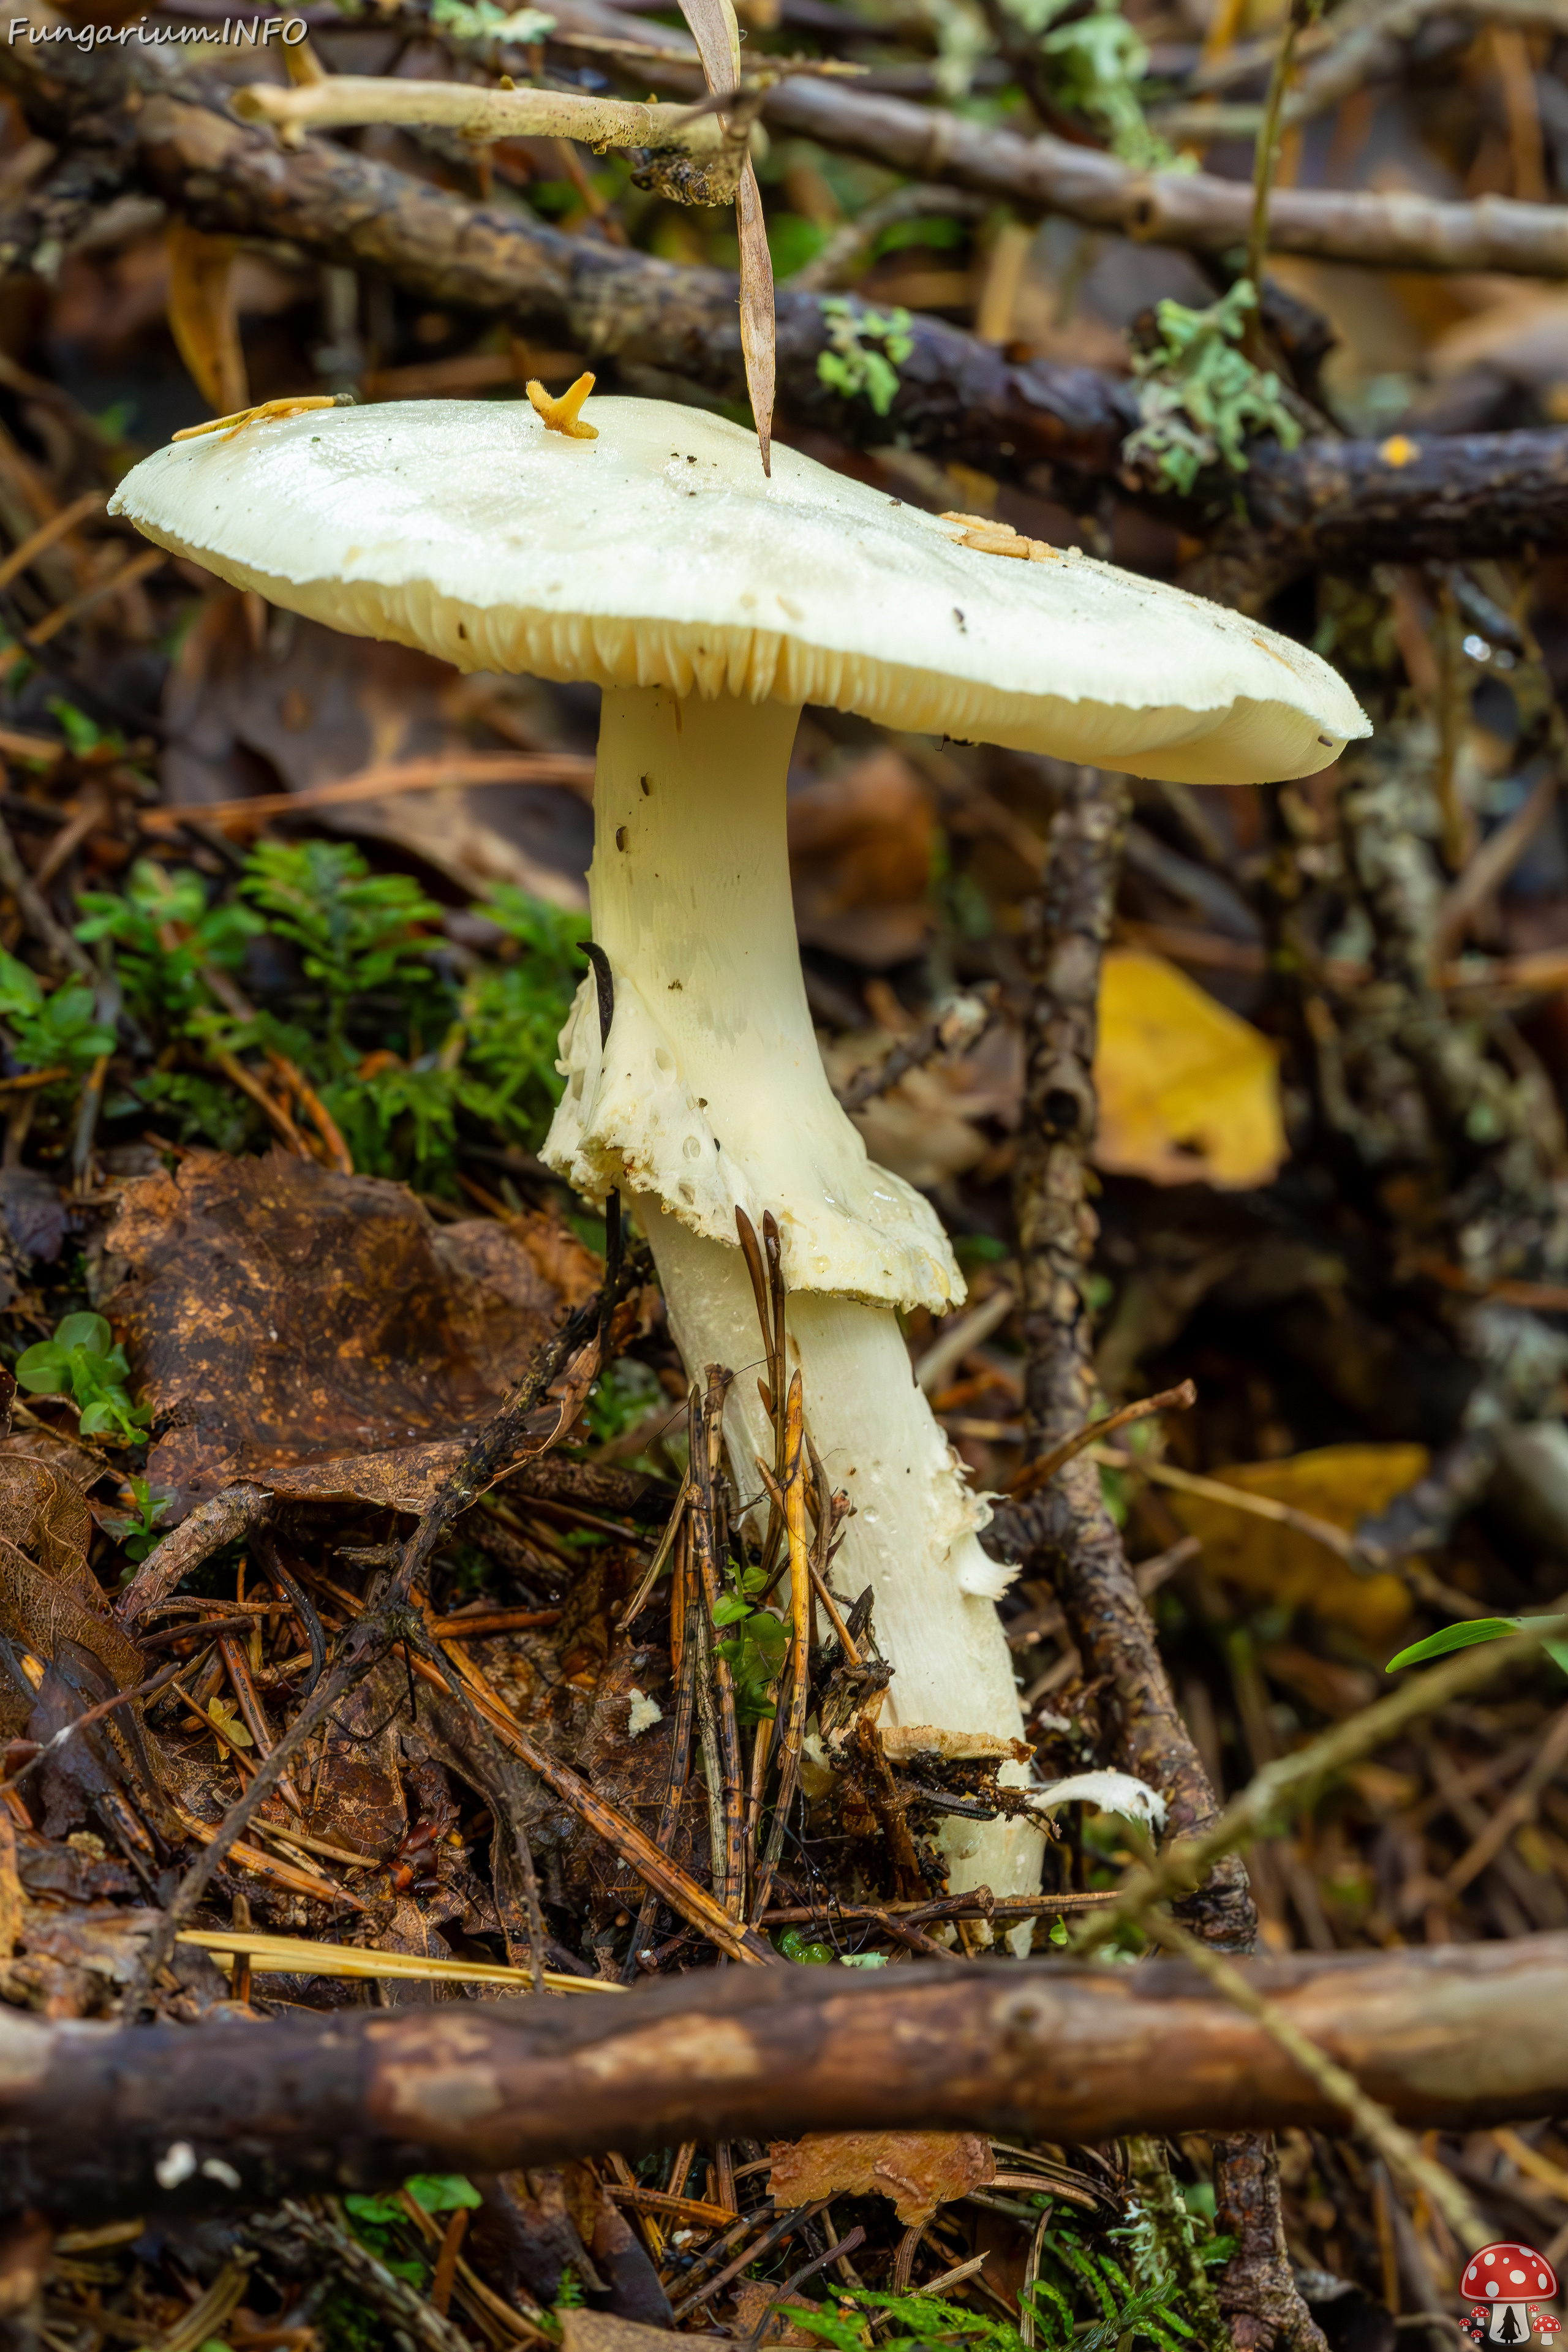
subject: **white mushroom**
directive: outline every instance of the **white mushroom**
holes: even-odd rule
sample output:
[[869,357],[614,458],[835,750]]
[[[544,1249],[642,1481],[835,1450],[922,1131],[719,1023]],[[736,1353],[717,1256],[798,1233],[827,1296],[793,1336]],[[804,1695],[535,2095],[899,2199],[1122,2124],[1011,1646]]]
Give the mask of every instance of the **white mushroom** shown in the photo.
[[[978,1545],[988,1507],[969,1489],[911,1372],[894,1309],[952,1307],[964,1287],[935,1213],[909,1185],[872,1164],[823,1074],[797,957],[784,835],[785,775],[801,705],[819,701],[902,730],[981,740],[1179,782],[1247,782],[1315,772],[1368,728],[1354,698],[1323,661],[1234,612],[965,517],[939,519],[782,447],[764,479],[752,436],[710,415],[654,402],[593,402],[594,437],[569,437],[528,407],[416,404],[310,413],[165,449],[135,468],[112,502],[148,536],[271,601],[345,630],[418,646],[460,667],[595,682],[604,688],[590,894],[595,934],[614,975],[614,1022],[603,1045],[595,988],[586,981],[561,1042],[566,1089],[544,1150],[549,1162],[592,1199],[621,1187],[650,1237],[676,1337],[693,1372],[716,1360],[735,1368],[727,1436],[741,1493],[757,1492],[752,1456],[773,1450],[752,1371],[760,1349],[735,1213],[777,1216],[806,1413],[831,1476],[854,1501],[840,1567],[848,1591],[874,1585],[877,1635],[894,1669],[890,1720],[1012,1738],[1021,1727],[1015,1675],[993,1603],[1006,1580]],[[1039,1831],[1023,1821],[951,1829],[952,1884],[1018,1893],[1038,1885]]]

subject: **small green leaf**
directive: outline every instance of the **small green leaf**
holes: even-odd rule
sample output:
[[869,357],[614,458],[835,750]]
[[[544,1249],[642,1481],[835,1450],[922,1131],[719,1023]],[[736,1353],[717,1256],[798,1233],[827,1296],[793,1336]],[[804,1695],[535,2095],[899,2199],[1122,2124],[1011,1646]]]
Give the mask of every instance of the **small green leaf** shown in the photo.
[[1527,1622],[1517,1617],[1475,1619],[1449,1625],[1400,1652],[1386,1664],[1386,1674],[1432,1660],[1463,1648],[1507,1637],[1521,1630]]
[[464,2208],[478,2209],[482,2201],[480,2194],[465,2177],[458,2175],[416,2175],[404,2181],[404,2189],[426,2212],[433,2215]]
[[1549,1639],[1542,1645],[1548,1654],[1564,1674],[1568,1675],[1568,1642]]
[[714,1606],[712,1613],[714,1624],[722,1626],[740,1622],[749,1618],[752,1613],[748,1601],[737,1596],[726,1594]]
[[1049,1931],[1049,1940],[1054,1946],[1064,1947],[1068,1943],[1068,1931],[1064,1918],[1058,1916],[1053,1923]]
[[96,1355],[108,1355],[112,1343],[110,1326],[102,1316],[87,1312],[79,1312],[66,1316],[57,1328],[54,1337],[58,1345],[66,1350],[79,1346]]
[[20,1385],[30,1392],[57,1394],[68,1392],[71,1386],[71,1368],[68,1352],[52,1340],[37,1343],[24,1351],[16,1365],[16,1376]]
[[395,2195],[373,2196],[351,2194],[343,2198],[344,2208],[353,2220],[377,2225],[388,2225],[407,2220],[406,2211]]

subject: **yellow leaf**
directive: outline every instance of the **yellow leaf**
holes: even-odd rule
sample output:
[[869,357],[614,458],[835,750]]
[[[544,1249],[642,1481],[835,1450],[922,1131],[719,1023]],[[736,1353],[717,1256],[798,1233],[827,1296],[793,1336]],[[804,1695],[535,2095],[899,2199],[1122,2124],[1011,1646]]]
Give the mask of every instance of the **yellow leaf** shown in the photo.
[[208,1716],[218,1730],[237,1747],[247,1748],[255,1744],[251,1733],[239,1718],[237,1704],[215,1697],[208,1702]]
[[[1304,1533],[1205,1497],[1173,1492],[1166,1497],[1180,1524],[1202,1541],[1204,1567],[1214,1577],[1289,1607],[1306,1605],[1325,1621],[1344,1624],[1372,1643],[1392,1633],[1409,1615],[1410,1599],[1403,1580],[1393,1575],[1360,1576],[1342,1559]],[[1210,1474],[1226,1484],[1288,1505],[1347,1530],[1383,1509],[1426,1471],[1426,1449],[1408,1444],[1346,1444],[1318,1449],[1280,1460],[1232,1466]]]
[[1094,1075],[1100,1108],[1094,1159],[1103,1168],[1167,1184],[1204,1181],[1222,1189],[1246,1189],[1269,1182],[1288,1152],[1280,1108],[1276,1046],[1164,960],[1142,950],[1111,950],[1105,958],[1100,1003],[1100,1036]]
[[204,399],[219,415],[243,409],[249,404],[246,372],[231,281],[236,242],[231,238],[207,236],[175,219],[165,231],[171,270],[167,303],[168,322],[180,355]]

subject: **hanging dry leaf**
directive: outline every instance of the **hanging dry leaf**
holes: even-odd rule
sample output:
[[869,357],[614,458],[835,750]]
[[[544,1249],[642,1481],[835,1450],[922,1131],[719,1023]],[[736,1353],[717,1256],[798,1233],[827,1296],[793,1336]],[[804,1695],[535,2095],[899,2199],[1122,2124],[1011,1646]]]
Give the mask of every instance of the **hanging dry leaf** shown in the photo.
[[779,2142],[770,2146],[769,2184],[778,2210],[837,2195],[879,2194],[892,2200],[898,2219],[909,2228],[930,2220],[939,2208],[994,2177],[994,2159],[987,2139],[971,2132],[857,2132],[808,2135],[797,2143]]
[[171,271],[167,304],[168,323],[180,355],[205,401],[220,416],[247,406],[249,396],[233,290],[234,239],[205,235],[175,218],[165,232]]
[[1222,1189],[1246,1189],[1270,1182],[1288,1152],[1280,1106],[1276,1046],[1163,959],[1142,950],[1113,950],[1105,957],[1100,1007],[1100,1039],[1093,1074],[1100,1104],[1094,1158],[1101,1167],[1163,1184],[1205,1181]]
[[[775,326],[773,270],[761,198],[752,163],[747,158],[735,200],[740,256],[740,326],[747,386],[758,435],[764,474],[771,474],[771,425],[775,387]],[[695,39],[710,92],[723,94],[736,89],[741,77],[739,27],[731,0],[679,0],[681,12]]]
[[[1202,1541],[1204,1566],[1211,1575],[1288,1606],[1308,1605],[1319,1618],[1345,1625],[1372,1643],[1391,1634],[1409,1615],[1410,1597],[1402,1580],[1393,1575],[1360,1576],[1345,1562],[1306,1534],[1203,1497],[1173,1491],[1166,1498],[1181,1524]],[[1406,1444],[1348,1444],[1319,1449],[1276,1461],[1231,1466],[1212,1474],[1225,1484],[1283,1503],[1349,1531],[1367,1516],[1377,1514],[1425,1473],[1429,1459],[1424,1447]]]
[[775,394],[775,317],[773,276],[763,207],[753,163],[748,155],[742,173],[736,201],[740,258],[740,326],[748,391],[759,440],[764,475],[771,476],[771,422]]

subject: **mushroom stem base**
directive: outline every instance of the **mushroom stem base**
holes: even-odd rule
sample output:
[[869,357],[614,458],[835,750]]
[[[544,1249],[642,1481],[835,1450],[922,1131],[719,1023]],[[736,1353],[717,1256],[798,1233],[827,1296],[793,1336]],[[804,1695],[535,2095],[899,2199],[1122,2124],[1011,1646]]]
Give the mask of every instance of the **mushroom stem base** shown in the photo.
[[[836,1587],[852,1599],[872,1585],[875,1631],[883,1654],[898,1663],[885,1709],[890,1721],[960,1731],[1022,1734],[1022,1718],[1011,1660],[994,1603],[998,1572],[976,1541],[985,1510],[966,1486],[913,1374],[894,1312],[826,1294],[795,1292],[788,1303],[790,1367],[801,1372],[806,1421],[832,1486],[845,1489],[855,1506],[836,1561]],[[693,1377],[712,1362],[735,1370],[726,1417],[726,1437],[737,1493],[747,1501],[760,1493],[755,1459],[772,1460],[773,1436],[757,1389],[761,1334],[741,1251],[694,1234],[651,1196],[637,1194],[633,1204],[651,1244],[677,1343]],[[982,1823],[950,1816],[942,1832],[953,1891],[988,1885],[997,1895],[1034,1892],[1040,1885],[1042,1832],[1027,1819]],[[1029,1768],[1007,1765],[1002,1779],[1023,1786]]]

